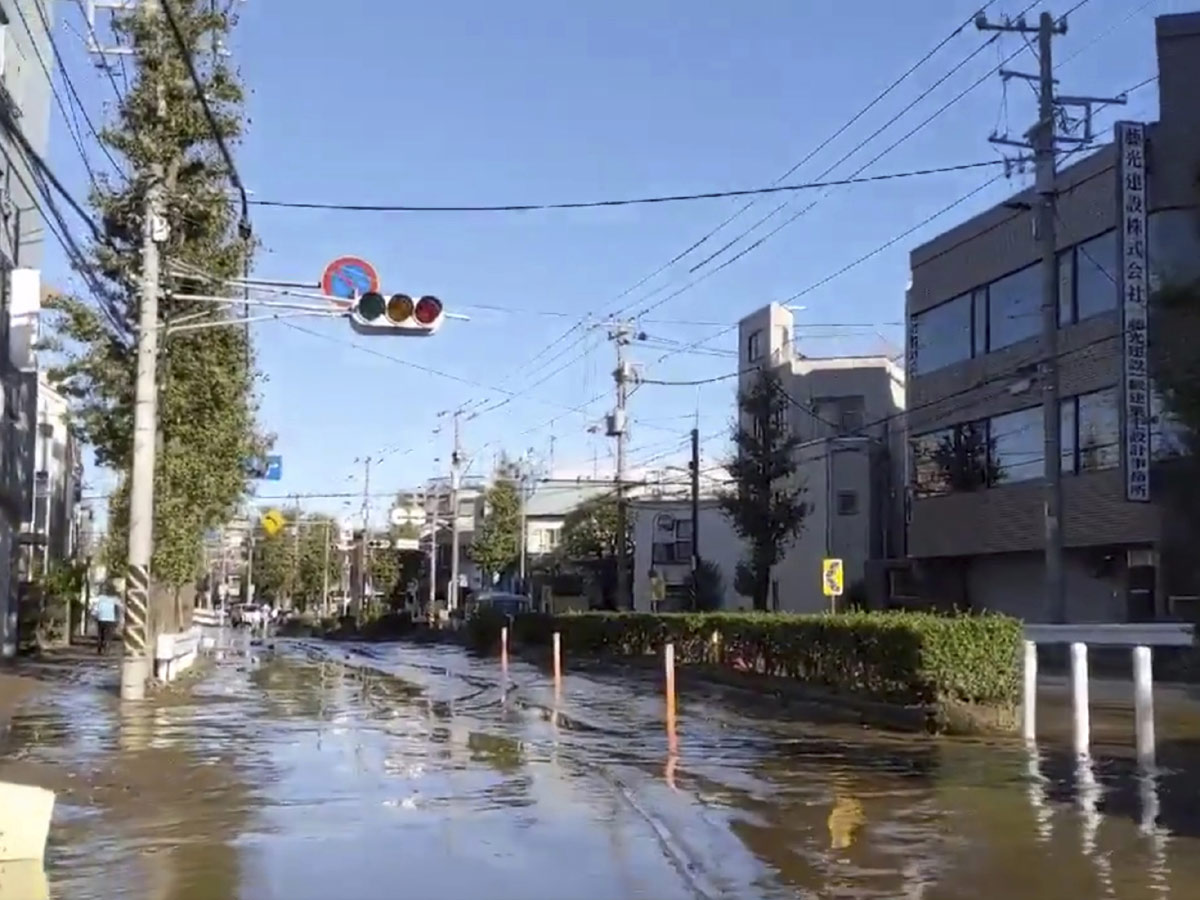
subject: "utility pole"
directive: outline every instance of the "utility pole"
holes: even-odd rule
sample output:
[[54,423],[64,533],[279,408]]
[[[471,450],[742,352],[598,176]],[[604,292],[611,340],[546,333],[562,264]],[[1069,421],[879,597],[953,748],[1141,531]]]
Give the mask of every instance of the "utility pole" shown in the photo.
[[322,603],[321,608],[323,617],[329,615],[329,572],[331,548],[331,522],[327,518],[324,523],[324,537],[322,583]]
[[[151,176],[144,201],[141,288],[136,345],[136,372],[132,458],[130,478],[129,534],[122,637],[124,648],[121,671],[120,694],[125,701],[144,699],[147,680],[153,673],[149,654],[148,613],[150,594],[150,566],[153,553],[154,490],[157,434],[157,364],[159,325],[160,265],[158,244],[166,238],[167,227],[163,214],[163,166],[157,162],[151,166]],[[148,19],[160,15],[158,0],[143,0],[140,13]]]
[[632,339],[634,333],[631,323],[623,321],[616,324],[609,334],[609,338],[615,342],[617,363],[614,373],[616,396],[616,406],[607,423],[607,435],[616,439],[617,548],[616,605],[618,609],[632,607],[629,581],[627,536],[628,526],[628,514],[625,484],[627,477],[626,467],[628,386],[632,378],[632,368],[626,358],[626,350]]
[[699,536],[700,450],[699,428],[692,428],[691,433],[691,460],[690,464],[691,478],[691,502],[692,544],[691,565],[694,605],[698,605],[699,596],[698,585],[698,576],[700,560],[698,535]]
[[369,539],[370,505],[370,475],[372,460],[369,456],[361,460],[364,465],[364,471],[361,538],[357,541],[353,551],[357,569],[353,582],[353,590],[357,596],[357,615],[361,616],[365,609],[367,602],[367,584],[368,580],[367,565],[367,546]]
[[429,526],[429,573],[428,596],[428,608],[431,615],[436,611],[437,552],[438,526],[438,510],[436,493],[430,487],[426,496],[426,505],[427,519]]
[[291,581],[288,600],[291,609],[295,607],[295,597],[298,585],[299,569],[300,545],[301,516],[298,495],[294,499],[295,520],[293,524],[293,557],[291,569]]
[[458,510],[462,460],[460,419],[462,410],[456,409],[453,414],[453,436],[454,444],[451,457],[451,495],[450,500],[451,534],[450,581],[447,592],[448,609],[452,614],[458,607],[459,569],[459,517]]
[[[1067,33],[1066,16],[1056,20],[1049,12],[1041,12],[1037,26],[1028,25],[1023,17],[992,24],[982,12],[975,19],[980,31],[1012,32],[1023,36],[1036,33],[1039,70],[1036,75],[1000,69],[1003,80],[1018,78],[1035,85],[1038,98],[1038,122],[1026,132],[1024,142],[993,134],[990,142],[1032,151],[1035,168],[1036,211],[1035,234],[1040,250],[1042,309],[1041,369],[1044,440],[1044,552],[1046,606],[1054,622],[1066,622],[1066,601],[1063,568],[1063,504],[1061,454],[1062,447],[1058,339],[1059,317],[1058,263],[1057,254],[1056,164],[1059,142],[1082,144],[1091,142],[1092,105],[1125,102],[1123,97],[1111,99],[1056,96],[1052,57],[1053,38]],[[1060,115],[1067,106],[1084,108],[1084,136],[1058,135],[1056,126]]]

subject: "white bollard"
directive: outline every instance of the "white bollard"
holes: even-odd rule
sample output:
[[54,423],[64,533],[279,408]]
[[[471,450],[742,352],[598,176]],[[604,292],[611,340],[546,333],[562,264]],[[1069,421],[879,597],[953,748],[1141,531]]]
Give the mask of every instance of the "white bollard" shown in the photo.
[[1087,645],[1080,642],[1070,644],[1072,694],[1074,721],[1074,747],[1077,756],[1088,755],[1090,748],[1090,720]]
[[1023,735],[1026,740],[1033,740],[1036,735],[1036,710],[1038,666],[1037,644],[1032,641],[1024,641],[1024,679],[1023,702]]
[[1152,653],[1150,646],[1135,646],[1133,650],[1134,700],[1135,717],[1136,751],[1138,763],[1144,767],[1153,767],[1155,760],[1155,733],[1153,699]]

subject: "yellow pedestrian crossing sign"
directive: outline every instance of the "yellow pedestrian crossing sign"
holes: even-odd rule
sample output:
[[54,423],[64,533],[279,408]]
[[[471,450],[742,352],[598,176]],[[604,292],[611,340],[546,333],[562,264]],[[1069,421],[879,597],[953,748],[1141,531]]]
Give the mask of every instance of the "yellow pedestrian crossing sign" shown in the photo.
[[822,571],[823,592],[826,597],[837,597],[842,595],[844,591],[844,573],[843,560],[839,558],[827,558],[823,560]]
[[263,514],[261,521],[264,532],[267,536],[272,537],[280,533],[286,525],[286,521],[282,513],[278,510],[272,509]]

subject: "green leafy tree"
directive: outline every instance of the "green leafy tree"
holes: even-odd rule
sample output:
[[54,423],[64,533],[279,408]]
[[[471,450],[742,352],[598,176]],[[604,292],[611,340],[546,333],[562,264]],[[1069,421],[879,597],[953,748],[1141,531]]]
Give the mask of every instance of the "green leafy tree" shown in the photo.
[[802,528],[807,507],[803,499],[805,486],[797,482],[795,454],[800,442],[787,426],[789,401],[777,374],[766,369],[739,396],[740,419],[731,432],[736,453],[727,465],[734,487],[719,496],[720,506],[735,530],[748,544],[748,555],[739,565],[735,585],[740,592],[749,589],[755,609],[768,609],[772,566],[777,564]]
[[[160,306],[160,323],[183,319],[217,321],[225,314],[209,304],[179,300],[169,293],[221,293],[223,279],[241,276],[253,247],[244,230],[238,228],[228,195],[230,178],[182,54],[164,16],[149,16],[135,9],[115,14],[114,27],[131,49],[138,71],[101,140],[126,168],[116,179],[101,180],[90,198],[104,229],[90,250],[91,297],[55,295],[45,305],[53,314],[47,348],[57,361],[49,374],[72,403],[74,429],[95,449],[98,462],[123,475],[110,505],[109,559],[118,573],[123,567],[128,518],[128,481],[132,452],[133,392],[144,208],[147,191],[160,171],[169,235],[160,245],[166,295]],[[202,567],[204,532],[229,519],[246,490],[245,462],[268,444],[255,428],[254,367],[247,331],[240,327],[214,327],[166,336],[160,347],[159,452],[156,469],[153,575],[159,596],[164,587],[175,595],[175,617],[180,616],[180,589],[192,583]],[[235,143],[243,130],[242,88],[224,57],[200,49],[228,40],[234,18],[206,0],[171,0],[174,19],[195,63],[218,127],[227,143]],[[157,601],[152,616],[160,627],[172,626],[170,606]]]
[[504,574],[517,566],[520,549],[521,503],[518,484],[510,478],[498,478],[485,494],[485,513],[481,527],[471,547],[471,557],[487,576]]
[[630,565],[633,557],[632,527],[630,522],[623,537],[619,531],[618,505],[616,495],[607,494],[584,501],[565,515],[558,556],[565,564],[581,568],[599,588],[606,607],[616,607],[616,580],[620,542],[624,540]]

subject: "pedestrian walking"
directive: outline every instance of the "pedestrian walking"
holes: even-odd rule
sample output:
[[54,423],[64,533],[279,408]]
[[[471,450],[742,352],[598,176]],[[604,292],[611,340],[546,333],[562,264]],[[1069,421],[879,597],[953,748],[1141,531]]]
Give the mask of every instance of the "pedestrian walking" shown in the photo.
[[116,630],[119,611],[121,604],[111,583],[105,583],[96,599],[96,608],[95,615],[97,622],[98,634],[97,651],[100,656],[106,654],[108,646]]

